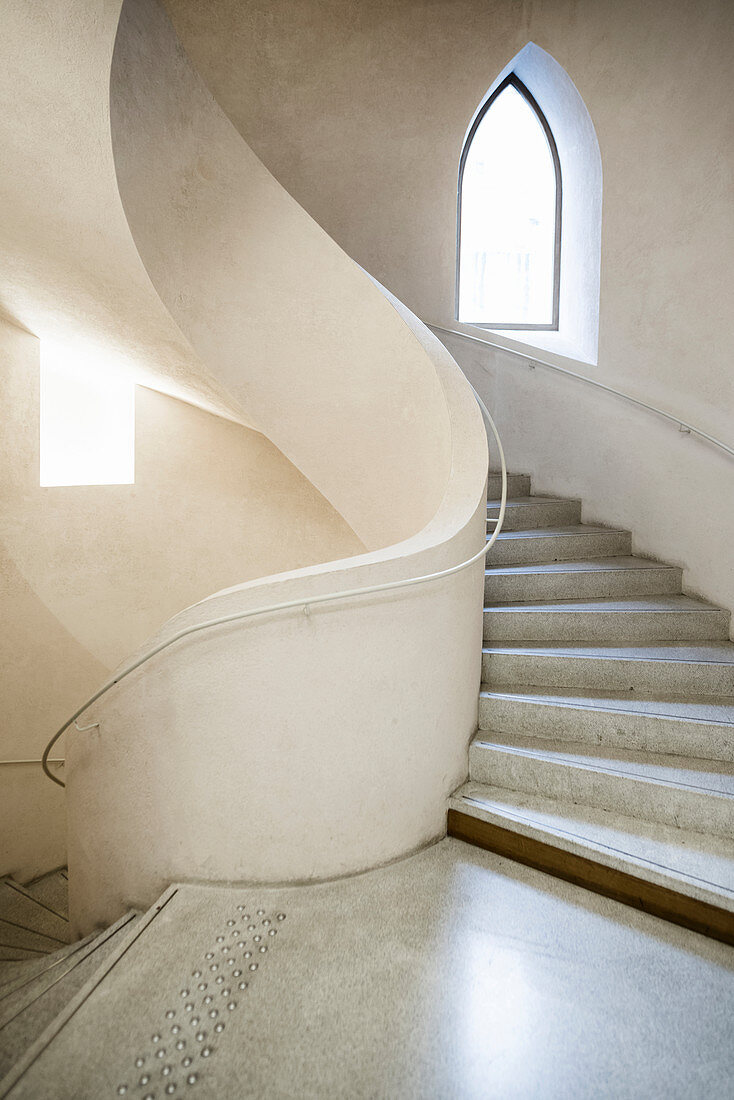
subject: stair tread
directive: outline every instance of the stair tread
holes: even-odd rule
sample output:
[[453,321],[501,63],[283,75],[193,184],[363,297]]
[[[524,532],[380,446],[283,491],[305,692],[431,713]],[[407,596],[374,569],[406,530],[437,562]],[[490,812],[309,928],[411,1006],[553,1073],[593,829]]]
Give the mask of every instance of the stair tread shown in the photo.
[[631,643],[627,645],[581,644],[577,642],[555,641],[551,644],[485,644],[482,651],[486,653],[508,653],[522,655],[557,656],[611,660],[631,660],[688,663],[734,665],[734,642],[717,642],[687,643],[661,641],[650,644]]
[[734,843],[723,838],[613,813],[592,807],[524,792],[514,792],[501,788],[469,781],[452,796],[451,807],[465,813],[499,822],[506,828],[516,825],[546,841],[583,855],[598,854],[612,865],[624,870],[643,872],[675,886],[697,897],[712,892],[720,896],[717,901],[734,910]]
[[0,964],[0,1002],[17,988],[34,979],[41,974],[51,971],[60,965],[94,937],[93,935],[82,940],[72,942],[46,956],[35,956],[32,961],[27,959],[21,962],[11,962]]
[[581,573],[622,572],[632,570],[659,569],[680,571],[678,567],[654,560],[632,556],[620,556],[615,557],[591,559],[582,559],[557,562],[489,566],[484,570],[487,576],[531,576],[536,574]]
[[[535,505],[558,504],[569,504],[581,505],[581,498],[564,498],[550,497],[535,495],[529,495],[518,497],[508,497],[506,501],[506,507],[526,507]],[[493,508],[498,509],[501,505],[501,498],[493,499],[487,498],[487,508]]]
[[[20,928],[27,929],[32,938],[34,934],[44,937],[49,948],[53,950],[59,944],[67,943],[70,937],[68,921],[35,898],[29,895],[28,890],[11,879],[2,879],[0,883],[0,919]],[[35,942],[30,944],[35,947]]]
[[734,799],[734,763],[717,761],[714,768],[713,761],[662,753],[638,751],[524,736],[509,736],[491,731],[481,731],[472,744],[532,757],[551,763],[580,767],[596,771],[639,779],[650,782],[696,790],[714,796]]
[[580,524],[555,527],[532,528],[510,531],[501,531],[498,536],[498,540],[533,538],[542,538],[565,537],[571,535],[594,535],[607,534],[611,535],[628,534],[626,530],[618,528]]
[[500,688],[484,684],[481,689],[481,695],[486,698],[503,698],[554,706],[569,706],[585,709],[631,713],[724,725],[734,725],[734,695],[718,696],[634,693],[602,689],[587,690],[568,688],[559,689],[537,688],[525,684],[514,689],[506,684]]
[[68,920],[68,880],[65,874],[65,869],[59,869],[43,875],[25,886],[25,891],[41,904],[56,913],[64,920]]
[[639,612],[673,612],[677,613],[704,612],[715,612],[721,614],[729,614],[722,609],[697,598],[681,594],[669,594],[665,595],[642,595],[627,599],[620,599],[616,597],[602,597],[545,601],[504,602],[485,606],[485,612],[530,612],[555,613],[562,612],[597,613],[601,611],[618,613]]
[[68,957],[55,973],[47,970],[0,1001],[0,1077],[7,1073],[35,1040],[100,968],[128,934],[133,931],[140,915],[135,912],[130,912],[109,928],[92,939],[86,947]]
[[40,933],[31,928],[0,917],[0,955],[3,948],[14,948],[24,951],[30,952],[35,955],[50,954],[67,941],[58,938],[54,938],[45,933]]

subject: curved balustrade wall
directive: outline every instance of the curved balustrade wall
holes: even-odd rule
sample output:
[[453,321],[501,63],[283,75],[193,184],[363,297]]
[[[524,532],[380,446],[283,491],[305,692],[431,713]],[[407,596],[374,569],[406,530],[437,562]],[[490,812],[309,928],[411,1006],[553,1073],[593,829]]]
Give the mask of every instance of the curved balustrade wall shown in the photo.
[[[100,727],[68,738],[67,767],[72,914],[80,931],[110,920],[130,905],[147,905],[172,880],[255,881],[307,880],[354,872],[402,855],[443,833],[446,796],[466,774],[466,752],[475,725],[480,653],[483,562],[450,577],[410,588],[316,605],[310,612],[283,612],[208,630],[173,645],[107,693],[82,719]],[[484,542],[486,441],[479,412],[462,374],[438,340],[348,258],[277,184],[232,128],[191,69],[155,0],[124,0],[111,80],[112,141],[121,196],[134,240],[156,292],[215,384],[265,432],[343,516],[369,549],[364,555],[234,586],[172,618],[145,648],[195,622],[270,604],[426,574],[457,564],[475,554]]]
[[419,530],[435,512],[444,490],[450,462],[449,427],[441,388],[429,359],[381,293],[367,277],[282,188],[241,138],[182,53],[167,16],[154,0],[124,0],[111,74],[111,131],[120,192],[137,247],[161,299],[211,372],[268,436],[338,510],[369,549],[390,544]]

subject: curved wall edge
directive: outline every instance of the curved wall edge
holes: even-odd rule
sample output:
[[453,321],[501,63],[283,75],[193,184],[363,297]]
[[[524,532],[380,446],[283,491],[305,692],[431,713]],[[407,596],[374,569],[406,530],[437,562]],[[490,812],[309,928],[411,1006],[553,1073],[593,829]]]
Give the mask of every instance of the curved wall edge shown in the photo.
[[[131,905],[146,906],[172,881],[307,881],[354,873],[409,853],[443,833],[447,797],[466,775],[468,745],[475,728],[481,657],[483,566],[482,562],[437,582],[319,605],[309,613],[278,613],[207,630],[176,643],[113,688],[84,717],[100,728],[67,739],[69,854],[73,923],[80,932],[110,921]],[[339,508],[370,549],[364,554],[230,587],[179,613],[150,640],[150,646],[188,625],[254,607],[432,573],[472,557],[485,541],[487,445],[479,409],[460,370],[438,340],[408,311],[347,258],[264,170],[202,88],[179,49],[170,58],[171,28],[152,0],[125,0],[120,27],[126,26],[126,88],[135,95],[113,122],[116,161],[131,230],[157,291],[214,376],[247,407],[286,453]],[[247,234],[223,252],[221,226],[232,240],[232,216],[242,202],[279,215],[267,222],[275,259],[256,241],[257,268],[270,293],[245,278],[252,255]],[[173,246],[222,261],[223,275],[192,283],[185,309],[177,301],[177,286],[193,269]],[[283,228],[301,235],[302,262],[310,256],[314,277],[284,286]],[[204,134],[215,143],[211,172],[194,181],[171,154],[200,157]],[[151,153],[163,154],[147,184],[149,213],[134,180]],[[300,348],[311,391],[290,388],[293,354]],[[172,96],[181,118],[171,120],[175,151],[163,141],[159,123]],[[153,223],[165,194],[180,220],[158,232]],[[271,341],[273,321],[286,300],[293,306],[287,331]],[[160,56],[165,54],[145,101],[146,76],[137,66]],[[353,357],[355,387],[333,361],[340,349]],[[207,120],[203,131],[179,134],[180,119]],[[349,430],[325,431],[324,413],[343,418]],[[326,293],[328,306],[314,326],[313,311]],[[143,144],[133,143],[134,120],[139,119]],[[278,408],[291,400],[289,417],[278,419]],[[194,97],[182,110],[182,86]]]

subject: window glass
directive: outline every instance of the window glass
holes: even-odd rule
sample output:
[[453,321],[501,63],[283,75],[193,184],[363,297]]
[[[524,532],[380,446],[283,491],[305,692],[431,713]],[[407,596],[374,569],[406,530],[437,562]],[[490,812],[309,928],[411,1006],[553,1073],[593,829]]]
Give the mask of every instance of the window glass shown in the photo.
[[460,195],[459,321],[495,327],[557,327],[557,254],[559,247],[557,227],[557,166],[546,131],[535,109],[514,84],[508,83],[490,103],[474,132],[464,158]]

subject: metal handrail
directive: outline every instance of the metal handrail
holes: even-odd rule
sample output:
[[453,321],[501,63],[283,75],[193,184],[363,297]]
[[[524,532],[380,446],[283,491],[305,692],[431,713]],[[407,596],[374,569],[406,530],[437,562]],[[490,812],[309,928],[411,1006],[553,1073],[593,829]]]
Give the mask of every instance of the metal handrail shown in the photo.
[[612,394],[628,402],[653,413],[677,425],[681,432],[698,436],[734,458],[734,448],[687,422],[681,418],[589,377],[572,371],[547,360],[493,341],[484,339],[453,329],[426,321],[427,328],[449,334],[517,356],[526,360],[532,365],[536,364],[581,381]]
[[160,652],[187,636],[210,628],[253,617],[299,607],[307,614],[311,605],[402,588],[447,577],[459,572],[475,563],[489,551],[500,533],[505,513],[507,494],[507,471],[503,447],[495,424],[484,402],[472,387],[483,416],[495,439],[500,459],[502,478],[502,491],[500,508],[494,531],[481,550],[468,559],[455,566],[430,574],[353,589],[312,596],[305,600],[301,598],[230,614],[182,629],[163,642],[149,650],[109,680],[97,691],[67,720],[50,741],[44,751],[41,762],[43,771],[51,781],[62,787],[67,785],[49,771],[49,754],[58,740],[79,717],[106,692]]
[[[29,765],[42,763],[41,759],[10,759],[0,760],[0,766]],[[64,765],[65,759],[61,758],[53,759],[46,761],[50,764]]]

